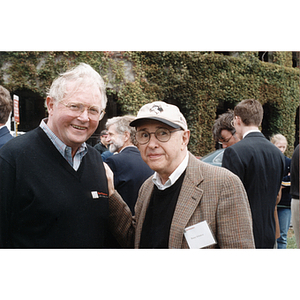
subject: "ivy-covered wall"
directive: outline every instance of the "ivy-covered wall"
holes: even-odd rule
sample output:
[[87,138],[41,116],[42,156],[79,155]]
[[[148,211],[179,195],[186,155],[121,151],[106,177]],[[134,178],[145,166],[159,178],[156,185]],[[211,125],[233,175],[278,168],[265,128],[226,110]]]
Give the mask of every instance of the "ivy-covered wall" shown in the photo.
[[[285,66],[291,66],[291,53],[274,53],[274,64],[261,62],[255,52],[246,52],[237,57],[226,56],[213,53],[193,52],[140,52],[134,54],[133,60],[137,62],[137,66],[140,71],[139,84],[131,85],[131,94],[134,90],[136,99],[141,99],[140,103],[135,101],[130,104],[129,110],[135,112],[146,99],[171,101],[179,104],[187,120],[191,132],[190,151],[196,155],[203,155],[215,149],[211,130],[215,119],[219,100],[226,101],[235,105],[243,99],[252,98],[259,100],[261,104],[269,107],[268,115],[264,117],[268,119],[269,128],[266,129],[270,134],[281,133],[287,137],[289,145],[286,155],[292,155],[295,132],[295,122],[296,110],[299,105],[299,69]],[[129,106],[130,98],[128,94],[126,99],[121,97],[120,103]]]
[[[202,156],[215,149],[211,129],[214,122],[219,101],[225,101],[233,106],[243,99],[254,98],[260,101],[263,105],[268,106],[268,133],[281,133],[287,137],[289,145],[287,156],[291,156],[294,140],[296,110],[299,104],[299,68],[292,68],[291,52],[273,52],[273,63],[267,63],[259,61],[257,52],[240,52],[238,57],[226,56],[210,52],[61,52],[0,52],[0,83],[6,87],[12,92],[18,89],[28,89],[45,97],[48,88],[57,74],[81,62],[85,62],[89,64],[102,75],[109,87],[107,92],[116,94],[121,111],[125,114],[135,114],[143,104],[157,100],[161,100],[177,104],[181,109],[187,120],[191,134],[189,150],[196,155]],[[134,80],[129,80],[125,75],[125,62],[133,63],[132,71],[134,75]]]
[[59,73],[63,72],[81,62],[87,63],[100,73],[107,84],[111,81],[113,89],[108,89],[108,92],[114,92],[119,89],[119,85],[124,81],[124,63],[122,56],[112,58],[112,52],[106,52],[88,51],[56,52],[52,51],[44,52],[30,51],[28,52],[0,52],[0,83],[8,88],[11,92],[18,89],[28,89],[39,94],[43,97],[45,97],[48,89],[52,83],[53,79],[57,77]]

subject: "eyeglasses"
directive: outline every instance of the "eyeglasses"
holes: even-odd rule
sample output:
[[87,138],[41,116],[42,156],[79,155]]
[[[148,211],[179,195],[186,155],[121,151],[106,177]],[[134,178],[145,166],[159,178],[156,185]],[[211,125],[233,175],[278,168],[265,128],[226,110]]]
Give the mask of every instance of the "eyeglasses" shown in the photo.
[[232,134],[231,137],[229,139],[222,141],[218,141],[218,143],[222,145],[223,144],[225,144],[229,142],[233,136]]
[[105,113],[105,110],[99,108],[101,107],[95,106],[88,106],[84,104],[75,102],[70,102],[66,104],[64,102],[60,101],[60,103],[67,107],[69,110],[75,113],[80,113],[77,115],[79,115],[84,112],[85,108],[87,108],[87,111],[90,118],[94,120],[100,120],[104,117]]
[[179,131],[183,130],[180,128],[172,130],[169,130],[165,128],[159,128],[154,132],[149,132],[145,130],[137,131],[135,135],[135,137],[138,143],[141,145],[147,144],[150,140],[151,134],[154,134],[157,140],[161,142],[165,142],[169,141],[171,137],[171,133],[178,131]]

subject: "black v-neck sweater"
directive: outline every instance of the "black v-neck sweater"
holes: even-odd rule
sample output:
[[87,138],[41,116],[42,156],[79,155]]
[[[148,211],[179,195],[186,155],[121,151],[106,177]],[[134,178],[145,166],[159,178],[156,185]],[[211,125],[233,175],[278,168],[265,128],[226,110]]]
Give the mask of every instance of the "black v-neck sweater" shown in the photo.
[[141,235],[140,248],[168,248],[170,229],[175,209],[182,185],[185,174],[185,171],[174,184],[170,187],[164,190],[159,190],[155,185],[154,187],[144,221]]
[[108,231],[108,216],[109,212],[107,182],[101,157],[96,150],[88,145],[88,153],[84,156],[78,171],[74,170],[54,146],[42,129],[38,127],[25,135],[14,139],[0,150],[0,247],[19,248],[105,248]]

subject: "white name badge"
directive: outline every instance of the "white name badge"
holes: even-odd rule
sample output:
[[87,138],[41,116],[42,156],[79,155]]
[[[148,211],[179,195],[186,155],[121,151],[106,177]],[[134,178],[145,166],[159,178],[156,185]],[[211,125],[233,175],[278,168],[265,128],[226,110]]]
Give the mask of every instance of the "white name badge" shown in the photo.
[[98,193],[97,191],[92,191],[91,194],[93,199],[95,199],[99,198]]
[[212,245],[216,243],[215,239],[212,233],[206,220],[186,228],[185,227],[184,234],[188,244],[191,249],[198,249]]

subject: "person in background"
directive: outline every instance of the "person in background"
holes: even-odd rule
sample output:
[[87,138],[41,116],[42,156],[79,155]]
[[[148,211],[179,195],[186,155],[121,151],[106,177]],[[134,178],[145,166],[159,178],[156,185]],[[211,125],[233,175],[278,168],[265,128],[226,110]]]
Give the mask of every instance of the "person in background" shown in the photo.
[[95,149],[99,151],[100,155],[101,154],[106,151],[108,151],[107,134],[107,130],[102,130],[100,133],[100,139],[99,143],[97,143],[94,147]]
[[284,172],[284,157],[280,150],[267,140],[259,130],[263,117],[263,107],[257,100],[251,99],[247,99],[240,102],[234,109],[234,116],[233,125],[238,136],[241,140],[237,143],[225,149],[223,157],[222,166],[237,175],[242,181],[247,192],[249,202],[252,214],[255,244],[256,248],[274,248],[276,232],[275,213],[275,208]]
[[0,85],[0,148],[5,144],[12,139],[13,139],[13,137],[5,124],[7,123],[10,114],[12,110],[12,100],[9,92],[7,89]]
[[151,176],[153,172],[145,162],[144,162],[138,149],[135,145],[135,128],[129,126],[130,122],[136,119],[132,116],[123,116],[119,117],[115,117],[107,120],[106,127],[108,131],[107,140],[109,144],[109,148],[112,153],[116,152],[116,154],[109,157],[105,161],[112,171],[114,175],[114,185],[116,189],[130,208],[133,215],[134,213],[134,207],[138,196],[138,192],[141,186],[147,178]]
[[299,220],[300,212],[299,205],[300,207],[299,196],[299,143],[296,147],[292,156],[291,163],[291,184],[290,193],[292,197],[291,205],[292,225],[294,230],[297,247],[298,248],[300,249],[300,224]]
[[[290,178],[290,169],[291,159],[285,156],[285,165],[284,176],[282,180],[282,190],[280,202],[277,205],[277,211],[280,229],[280,236],[277,240],[277,249],[286,249],[287,245],[287,234],[290,226],[291,218],[291,206],[290,183],[291,185]],[[281,134],[276,134],[271,137],[271,142],[284,154],[287,148],[287,141],[285,137]]]
[[[137,144],[143,159],[154,172],[154,175],[147,179],[140,189],[138,198],[135,208],[135,216],[133,220],[136,230],[134,248],[254,248],[251,213],[245,190],[242,183],[238,177],[224,168],[209,165],[199,160],[189,152],[187,147],[190,135],[185,118],[176,106],[161,101],[157,101],[141,107],[135,120],[129,124],[137,129],[136,136]],[[114,202],[116,207],[122,203],[120,196],[113,188],[113,179],[109,171],[107,174],[110,197]],[[124,232],[131,226],[125,219],[123,223]],[[202,236],[207,238],[208,242],[203,241]]]
[[105,171],[105,167],[97,150],[86,144],[86,140],[93,134],[104,114],[107,101],[105,84],[100,75],[89,65],[81,63],[76,67],[62,74],[54,80],[50,88],[46,101],[48,112],[48,118],[42,120],[39,127],[19,137],[12,140],[0,149],[0,248],[108,248],[107,238],[112,232],[122,246],[127,247],[127,242],[134,231],[127,231],[125,236],[122,229],[122,221],[127,222],[131,217],[129,208],[123,203],[118,206],[122,208],[118,211],[111,208]]
[[226,148],[240,141],[240,138],[236,135],[236,131],[234,127],[232,126],[231,122],[233,121],[234,115],[233,110],[228,110],[228,112],[224,113],[218,117],[215,121],[212,129],[214,141],[222,146],[222,148]]
[[103,162],[106,162],[106,159],[111,156],[115,154],[113,153],[108,150],[108,151],[103,152],[101,155]]

